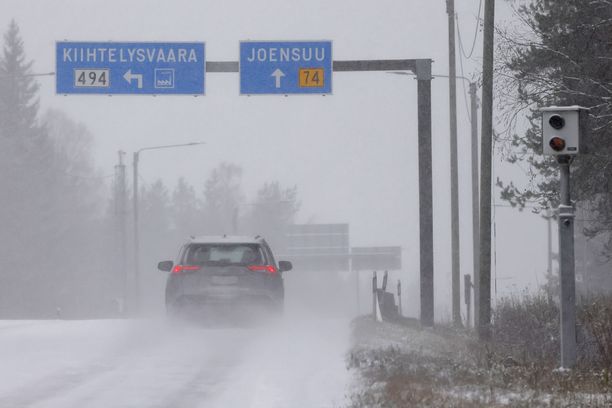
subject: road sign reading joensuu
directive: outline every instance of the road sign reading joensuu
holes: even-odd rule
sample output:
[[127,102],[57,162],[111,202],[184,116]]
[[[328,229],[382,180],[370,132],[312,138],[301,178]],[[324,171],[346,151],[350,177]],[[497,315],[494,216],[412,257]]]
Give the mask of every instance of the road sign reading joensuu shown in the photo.
[[117,42],[57,42],[56,47],[56,92],[60,94],[175,94],[202,95],[205,91],[205,43],[195,43]]
[[245,41],[240,43],[240,94],[330,94],[332,90],[332,41]]

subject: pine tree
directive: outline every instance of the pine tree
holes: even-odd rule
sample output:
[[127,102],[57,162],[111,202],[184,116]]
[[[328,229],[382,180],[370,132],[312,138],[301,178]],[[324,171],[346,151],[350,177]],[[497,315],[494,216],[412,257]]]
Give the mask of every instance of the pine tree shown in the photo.
[[285,235],[288,225],[293,224],[300,205],[297,199],[297,187],[287,188],[283,188],[278,181],[266,183],[258,190],[256,198],[251,207],[248,218],[248,224],[252,233],[264,236],[269,243],[278,251],[283,252],[284,250]]
[[529,185],[523,186],[498,181],[498,185],[502,188],[502,197],[514,205],[523,206],[529,201],[538,203],[542,208],[557,204],[558,190],[558,171],[554,159],[541,155],[541,131],[539,107],[551,105],[579,105],[590,108],[590,154],[579,154],[572,166],[572,193],[587,218],[594,221],[588,223],[584,231],[591,235],[610,232],[612,228],[612,92],[612,10],[609,0],[595,0],[587,2],[579,0],[536,0],[518,10],[524,24],[524,32],[502,33],[501,37],[498,94],[504,105],[506,113],[513,118],[527,109],[530,126],[524,134],[515,134],[510,138],[508,159],[511,163],[528,164]]
[[228,234],[232,233],[235,215],[244,201],[244,195],[242,191],[241,184],[242,168],[234,164],[226,163],[222,163],[212,171],[210,176],[205,183],[204,196],[204,215],[206,222],[206,234]]
[[7,243],[0,248],[0,264],[11,264],[16,250],[26,244],[27,240],[23,231],[24,225],[28,225],[28,209],[36,206],[35,197],[30,197],[34,191],[40,195],[39,185],[32,175],[33,169],[38,163],[33,154],[42,132],[37,123],[38,102],[37,97],[38,85],[30,75],[32,63],[26,61],[23,43],[20,37],[18,27],[15,21],[11,21],[8,31],[4,34],[4,43],[0,57],[0,190],[2,194],[0,198],[0,223],[4,227],[0,230],[1,242]]
[[172,217],[177,239],[177,244],[183,241],[190,235],[202,235],[204,221],[201,209],[201,204],[196,196],[195,189],[189,185],[182,176],[178,181],[177,185],[173,192],[172,199]]
[[37,117],[39,105],[37,95],[39,86],[31,75],[33,61],[26,60],[23,42],[20,36],[16,22],[12,20],[8,30],[4,36],[4,45],[2,54],[0,58],[0,132],[6,138],[31,137],[38,132]]
[[[5,35],[0,60],[0,193],[0,271],[0,312],[12,317],[48,314],[63,302],[70,301],[101,269],[92,261],[99,251],[96,212],[100,181],[95,175],[89,150],[90,136],[84,126],[76,124],[60,112],[49,112],[41,122],[38,117],[38,85],[32,75],[32,62],[27,60],[17,24],[12,21]],[[88,265],[78,271],[64,265]]]

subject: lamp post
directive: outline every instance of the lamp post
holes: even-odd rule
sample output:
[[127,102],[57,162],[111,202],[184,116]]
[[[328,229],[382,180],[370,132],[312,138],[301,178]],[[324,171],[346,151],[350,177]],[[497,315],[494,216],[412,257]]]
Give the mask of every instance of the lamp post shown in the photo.
[[139,189],[138,184],[138,168],[141,151],[153,150],[191,146],[205,144],[205,142],[189,142],[191,143],[145,147],[138,150],[133,153],[133,207],[134,247],[134,289],[133,314],[138,310],[140,303],[140,283],[139,260],[140,245],[139,236],[139,208],[138,193]]

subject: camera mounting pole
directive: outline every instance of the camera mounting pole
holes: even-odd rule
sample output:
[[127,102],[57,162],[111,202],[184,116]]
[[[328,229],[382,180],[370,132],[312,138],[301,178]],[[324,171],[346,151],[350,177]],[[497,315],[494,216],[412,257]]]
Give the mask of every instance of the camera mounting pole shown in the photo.
[[570,165],[574,156],[561,155],[556,157],[560,167],[560,200],[558,218],[559,225],[560,281],[560,329],[561,351],[561,367],[570,368],[576,364],[576,312],[574,240],[574,208],[571,202],[570,189]]

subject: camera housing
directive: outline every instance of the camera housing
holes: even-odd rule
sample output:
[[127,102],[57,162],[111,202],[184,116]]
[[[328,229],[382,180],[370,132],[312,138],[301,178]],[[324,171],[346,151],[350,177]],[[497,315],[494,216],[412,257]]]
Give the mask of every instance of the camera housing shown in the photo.
[[578,106],[552,106],[539,109],[542,113],[542,142],[543,154],[556,156],[565,155],[576,155],[579,153],[586,153],[587,144],[585,142],[587,135],[586,131],[587,127],[588,109]]

